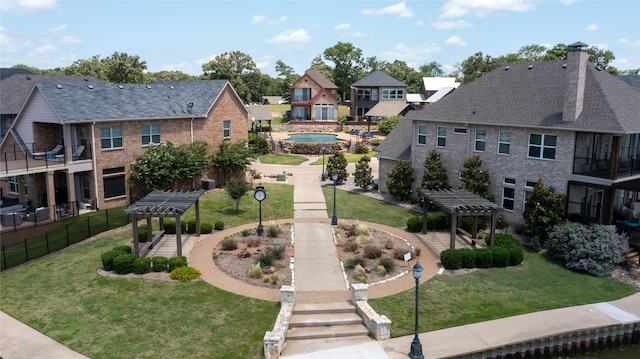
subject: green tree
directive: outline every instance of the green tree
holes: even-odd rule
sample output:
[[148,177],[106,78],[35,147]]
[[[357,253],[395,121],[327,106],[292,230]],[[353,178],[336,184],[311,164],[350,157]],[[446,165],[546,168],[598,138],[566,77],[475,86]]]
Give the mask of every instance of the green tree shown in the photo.
[[463,61],[461,65],[460,71],[462,74],[462,84],[467,84],[478,78],[484,74],[494,69],[500,65],[495,58],[488,55],[484,56],[482,52],[478,52]]
[[425,159],[424,164],[424,169],[425,171],[422,178],[422,187],[429,190],[450,189],[447,176],[446,171],[441,161],[441,156],[439,152],[435,150],[432,150]]
[[361,188],[365,191],[367,191],[369,187],[373,184],[372,170],[370,166],[370,158],[365,155],[356,163],[356,169],[354,173],[354,181],[356,185]]
[[143,74],[147,68],[146,61],[141,60],[138,55],[129,55],[126,53],[122,53],[114,52],[111,56],[102,60],[105,79],[111,83],[143,83],[144,78]]
[[385,135],[389,134],[398,123],[402,120],[402,116],[400,115],[394,115],[396,116],[392,116],[384,118],[378,122],[378,131]]
[[333,71],[333,69],[328,65],[324,62],[321,56],[316,56],[312,61],[310,67],[310,69],[314,69],[321,73],[324,76],[329,80],[333,82],[334,82]]
[[342,152],[336,151],[333,155],[328,158],[326,168],[327,178],[332,179],[333,173],[337,173],[338,177],[336,183],[341,184],[347,179],[348,175],[346,168],[347,166],[347,160]]
[[390,194],[400,201],[404,201],[411,198],[413,177],[413,169],[408,162],[401,162],[397,164],[389,175],[386,185]]
[[[225,79],[229,80],[231,84],[242,99],[246,102],[250,102],[258,97],[259,98],[260,89],[255,89],[253,95],[247,77],[248,74],[259,72],[251,56],[238,51],[224,53],[216,56],[213,60],[202,65],[204,76],[209,79]],[[254,93],[258,93],[257,97]]]
[[325,49],[323,54],[325,59],[332,62],[335,65],[333,69],[333,82],[337,85],[339,93],[342,93],[342,99],[346,99],[346,94],[350,92],[350,85],[359,79],[364,63],[362,56],[362,50],[347,42],[339,42],[332,47]]
[[488,170],[481,170],[482,161],[479,156],[474,156],[467,158],[463,164],[464,168],[461,173],[462,188],[487,199],[492,201],[494,200],[494,196],[488,192],[490,182]]
[[440,63],[434,61],[427,64],[423,65],[420,66],[418,72],[424,77],[440,77],[444,76],[444,72]]
[[534,187],[533,191],[527,197],[523,214],[525,226],[524,234],[531,237],[538,236],[541,240],[543,245],[555,225],[559,224],[563,217],[563,210],[566,196],[561,194],[556,194],[553,186],[545,188],[541,179],[539,179]]
[[230,197],[235,201],[236,209],[236,213],[239,213],[239,206],[241,198],[251,189],[251,185],[245,181],[240,179],[232,179],[228,181],[225,187],[225,190]]
[[99,55],[95,55],[89,59],[81,59],[74,61],[72,65],[71,65],[65,69],[65,74],[69,76],[90,76],[104,80],[105,80],[104,65]]
[[245,141],[241,141],[231,144],[225,141],[225,142],[220,143],[218,151],[210,155],[209,159],[212,166],[218,170],[219,178],[219,182],[223,185],[225,184],[228,176],[233,172],[243,170],[243,174],[246,166],[251,163],[251,159],[256,157],[253,152],[253,148],[248,147]]

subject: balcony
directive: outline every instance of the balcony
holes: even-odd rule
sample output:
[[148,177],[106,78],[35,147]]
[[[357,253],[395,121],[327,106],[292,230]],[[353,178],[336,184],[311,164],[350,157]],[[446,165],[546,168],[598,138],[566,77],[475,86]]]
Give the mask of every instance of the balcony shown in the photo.
[[613,168],[614,163],[611,159],[599,158],[594,159],[582,157],[575,157],[573,173],[576,174],[599,178],[614,179],[629,177],[640,174],[640,160],[636,159],[618,159],[616,168]]
[[0,177],[13,176],[35,173],[45,172],[51,170],[61,170],[66,169],[76,164],[91,164],[92,155],[89,148],[85,146],[64,146],[60,145],[51,147],[43,147],[32,144],[24,145],[30,149],[26,153],[20,145],[5,146],[0,154]]

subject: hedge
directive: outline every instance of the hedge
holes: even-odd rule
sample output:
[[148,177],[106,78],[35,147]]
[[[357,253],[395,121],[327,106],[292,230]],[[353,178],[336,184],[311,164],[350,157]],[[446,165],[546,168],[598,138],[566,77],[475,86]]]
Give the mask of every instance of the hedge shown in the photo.
[[440,257],[441,263],[445,269],[450,270],[456,270],[461,268],[462,266],[461,254],[460,254],[459,250],[453,249],[447,249],[440,253]]
[[141,257],[140,258],[136,258],[133,263],[133,273],[136,274],[143,274],[150,273],[151,271],[151,258]]
[[167,270],[168,266],[168,260],[166,257],[162,256],[156,256],[151,258],[152,271],[155,272],[164,272]]
[[113,261],[114,271],[118,274],[127,274],[133,272],[133,263],[137,257],[135,254],[123,254],[116,257]]

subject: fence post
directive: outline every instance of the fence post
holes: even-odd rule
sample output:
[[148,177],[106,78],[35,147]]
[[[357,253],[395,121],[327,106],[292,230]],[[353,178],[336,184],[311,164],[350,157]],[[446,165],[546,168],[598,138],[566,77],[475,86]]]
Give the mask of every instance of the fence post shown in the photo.
[[29,260],[29,256],[27,242],[27,238],[25,238],[24,241],[24,246],[26,258],[26,261],[24,262],[28,262]]

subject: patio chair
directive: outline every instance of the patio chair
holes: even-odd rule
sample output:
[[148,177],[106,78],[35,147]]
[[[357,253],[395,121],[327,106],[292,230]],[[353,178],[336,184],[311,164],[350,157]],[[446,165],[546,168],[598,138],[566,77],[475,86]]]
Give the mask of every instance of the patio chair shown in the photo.
[[55,156],[63,149],[63,145],[56,145],[51,151],[39,152],[34,152],[32,155],[33,158],[40,157],[46,157],[46,159],[51,160],[55,159]]
[[73,153],[73,160],[79,160],[82,155],[85,149],[85,146],[83,145],[79,145]]

